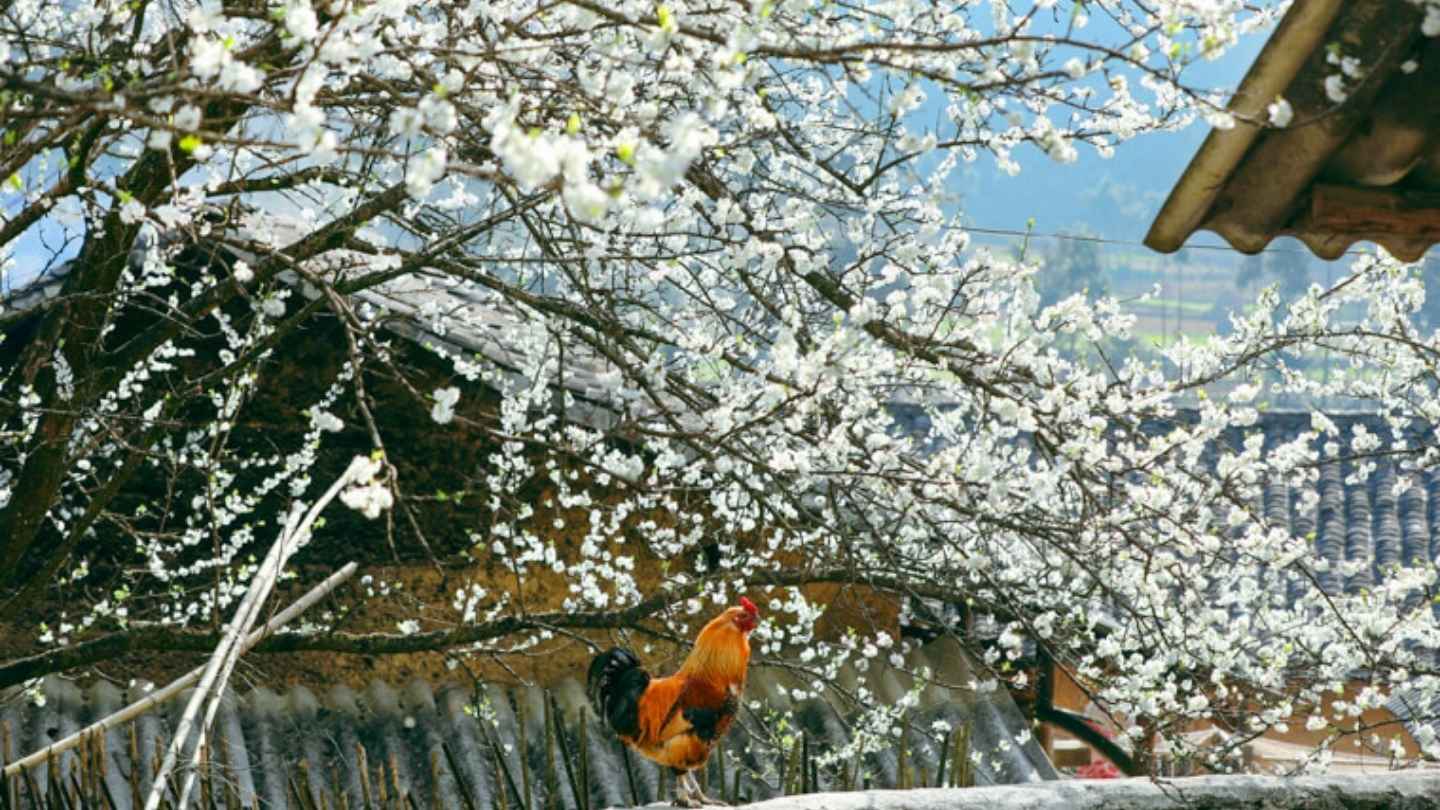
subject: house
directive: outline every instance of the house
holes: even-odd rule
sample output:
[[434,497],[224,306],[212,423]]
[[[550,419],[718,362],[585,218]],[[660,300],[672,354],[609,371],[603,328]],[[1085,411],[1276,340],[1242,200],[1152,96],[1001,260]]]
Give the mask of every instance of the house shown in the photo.
[[[558,808],[638,804],[665,795],[664,776],[648,762],[627,758],[613,736],[602,736],[576,679],[584,663],[552,655],[534,655],[516,663],[525,686],[482,672],[457,688],[457,673],[434,667],[389,671],[390,680],[369,680],[374,661],[353,667],[329,655],[308,665],[301,678],[262,677],[261,686],[227,702],[217,725],[220,752],[212,763],[228,766],[236,802],[247,807],[258,798],[276,806],[356,802],[381,783],[421,804],[517,806],[520,792]],[[881,742],[859,767],[822,765],[796,778],[793,763],[848,741],[846,709],[780,668],[754,667],[749,706],[724,758],[713,757],[711,779],[726,779],[733,798],[763,798],[781,791],[835,789],[859,778],[874,786],[933,785],[944,779],[946,764],[976,756],[965,777],[976,784],[1032,782],[1059,776],[1035,740],[1027,739],[1027,721],[1004,690],[972,690],[959,685],[977,680],[964,651],[949,638],[913,651],[903,670],[887,665],[842,674],[853,683],[863,676],[883,698],[895,700],[914,687],[914,671],[927,667],[940,682],[926,685],[910,732],[898,747]],[[433,386],[450,381],[452,357],[474,364],[466,395],[483,403],[483,391],[523,386],[543,392],[534,401],[573,423],[606,430],[647,417],[643,404],[616,394],[603,361],[576,352],[545,356],[515,337],[524,314],[477,285],[455,284],[414,273],[353,293],[349,301],[358,316],[397,336],[393,360],[422,368],[415,378]],[[0,688],[0,761],[13,761],[139,697],[146,689],[50,678],[45,688],[49,701],[40,707]],[[34,775],[38,795],[75,800],[69,781],[106,781],[117,807],[136,806],[133,788],[143,794],[156,743],[166,740],[168,707],[108,735],[85,755],[103,764],[97,769],[77,767],[69,755]],[[396,398],[377,418],[394,420],[384,430],[407,438],[390,448],[391,458],[425,483],[455,491],[453,480],[438,480],[449,464],[476,466],[485,438],[455,423],[437,424],[400,389],[382,390],[375,379],[366,383],[374,396]],[[237,428],[272,434],[312,401],[312,387],[345,359],[345,338],[320,326],[310,338],[277,347],[275,385],[256,397],[272,421]],[[345,557],[382,565],[390,560],[382,532],[339,510],[296,561],[302,567]],[[486,564],[462,530],[453,537],[430,535],[438,560],[415,560],[415,597],[448,606],[454,585],[442,576]],[[23,334],[36,315],[60,300],[71,267],[62,264],[4,297],[0,333]],[[226,226],[235,241],[288,245],[305,233],[299,223],[254,212]],[[226,247],[175,243],[171,258],[181,274],[201,268],[228,270],[256,256]],[[456,498],[437,499],[417,520],[428,527],[467,521]],[[346,261],[373,268],[368,258],[336,250],[304,271],[347,277]],[[286,271],[287,312],[322,295],[298,272]],[[368,449],[369,436],[356,427],[327,450],[342,460]],[[568,751],[562,777],[551,740],[582,747],[606,766],[592,771]],[[130,257],[136,263],[165,236],[147,229]],[[965,729],[964,745],[951,745],[934,730],[937,722]],[[27,795],[22,780],[0,781],[0,801]],[[123,673],[139,675],[170,664],[153,659]],[[492,729],[477,720],[481,705],[497,719]],[[570,771],[573,765],[592,777],[588,790]],[[778,719],[790,730],[779,736],[763,726]],[[788,750],[758,741],[782,738],[795,740]],[[0,675],[13,655],[0,645]],[[141,781],[126,784],[120,773],[141,774]],[[549,711],[565,722],[547,728]],[[646,659],[661,658],[664,644]]]
[[[1315,0],[1294,3],[1258,56],[1229,104],[1234,125],[1212,130],[1159,211],[1145,240],[1149,248],[1174,253],[1198,230],[1214,231],[1239,251],[1254,255],[1280,235],[1296,238],[1322,259],[1338,259],[1357,241],[1375,242],[1401,260],[1418,261],[1440,238],[1440,39],[1422,34],[1422,6],[1402,0]],[[1299,509],[1300,495],[1281,482],[1266,482],[1262,507],[1269,519],[1288,526],[1295,537],[1313,537],[1315,558],[1324,561],[1320,585],[1328,593],[1361,593],[1391,567],[1440,565],[1440,470],[1405,471],[1387,459],[1364,481],[1353,478],[1351,462],[1331,457],[1320,468],[1317,509]],[[1440,706],[1418,705],[1401,694],[1365,715],[1366,722],[1397,730],[1407,756],[1417,753],[1416,741],[1440,733]],[[1252,768],[1284,768],[1321,739],[1295,722],[1288,733],[1271,733],[1247,746]],[[1367,751],[1367,742],[1351,738],[1335,747],[1335,768],[1361,770],[1390,767],[1386,751]],[[1268,446],[1292,439],[1310,427],[1306,415],[1270,413],[1255,426]],[[1357,427],[1381,431],[1380,419],[1362,414],[1335,416],[1344,443]],[[1086,698],[1073,683],[1054,689],[1053,702],[1083,713]],[[1223,739],[1228,730],[1209,726],[1193,730],[1199,738]],[[1416,429],[1419,442],[1434,444],[1433,426]],[[1270,586],[1293,593],[1297,585],[1278,578]],[[1055,742],[1057,762],[1065,762],[1067,740]],[[1362,673],[1345,691],[1349,697],[1361,687]]]
[[[1266,412],[1249,428],[1233,428],[1200,456],[1205,469],[1213,474],[1220,451],[1238,451],[1249,437],[1261,437],[1265,451],[1303,437],[1322,453],[1314,487],[1300,488],[1278,479],[1261,481],[1262,495],[1253,506],[1272,524],[1287,529],[1292,536],[1310,539],[1320,587],[1332,596],[1361,594],[1397,566],[1425,568],[1440,565],[1440,468],[1416,473],[1402,468],[1401,461],[1382,456],[1373,475],[1361,480],[1351,476],[1357,465],[1326,450],[1327,443],[1346,448],[1358,431],[1385,436],[1389,429],[1381,417],[1365,413],[1331,414],[1337,433],[1331,437],[1314,430],[1310,414],[1291,411]],[[1114,720],[1092,701],[1088,686],[1075,680],[1065,667],[1049,659],[1038,645],[1026,642],[1024,656],[1015,664],[1027,674],[1027,685],[1013,692],[1023,711],[1036,725],[1038,738],[1056,766],[1068,770],[1107,762],[1117,766],[1113,775],[1137,775],[1152,767],[1162,773],[1190,772],[1203,764],[1175,761],[1162,742],[1146,755],[1154,764],[1148,767],[1135,753],[1114,743]],[[1421,703],[1401,691],[1384,706],[1364,711],[1362,723],[1386,741],[1380,745],[1352,734],[1333,740],[1333,768],[1339,772],[1389,770],[1392,766],[1388,737],[1400,738],[1408,768],[1420,758],[1419,740],[1440,736],[1440,706]],[[1311,754],[1330,732],[1308,731],[1301,716],[1283,733],[1271,732],[1259,739],[1238,743],[1245,761],[1230,765],[1257,772],[1287,771]],[[1221,750],[1240,731],[1217,722],[1197,723],[1186,732],[1188,741],[1201,749]],[[1293,604],[1309,586],[1295,571],[1274,571],[1268,584],[1277,599]],[[999,636],[1003,622],[979,612],[959,619],[969,635],[982,645]],[[897,409],[897,424],[920,436],[929,431],[926,415],[917,408]],[[1181,411],[1171,419],[1150,421],[1144,428],[1157,434],[1199,418],[1194,411]],[[1440,437],[1427,430],[1412,437],[1412,447],[1433,446]],[[1366,683],[1362,672],[1346,686],[1343,699],[1352,700]],[[1430,652],[1430,659],[1440,666],[1440,653]]]
[[[1366,478],[1352,476],[1358,465],[1350,460],[1324,454],[1312,493],[1281,480],[1265,480],[1257,508],[1273,524],[1287,529],[1292,536],[1310,539],[1320,587],[1329,595],[1357,597],[1398,566],[1420,568],[1440,565],[1440,470],[1407,471],[1396,461],[1381,458],[1375,472]],[[1392,734],[1401,740],[1406,760],[1419,757],[1418,741],[1440,734],[1440,706],[1418,703],[1401,691],[1383,706],[1365,711],[1362,723],[1387,740]],[[1246,768],[1253,771],[1288,770],[1306,757],[1330,733],[1307,730],[1303,716],[1290,724],[1289,731],[1269,733],[1245,744]],[[1263,413],[1253,427],[1231,430],[1224,444],[1237,450],[1247,436],[1260,436],[1268,449],[1312,433],[1311,417],[1303,412]],[[1390,750],[1354,735],[1345,735],[1335,741],[1333,764],[1340,771],[1372,771],[1392,768]],[[1051,671],[1049,696],[1028,696],[1040,704],[1102,722],[1083,689],[1061,671]],[[1346,448],[1358,430],[1375,434],[1387,430],[1381,417],[1359,413],[1330,415],[1339,433],[1332,437],[1314,432],[1313,441],[1318,448],[1331,441]],[[1074,742],[1074,733],[1053,735],[1049,749],[1058,766],[1074,765],[1092,755]],[[1309,586],[1290,571],[1276,571],[1268,584],[1277,599],[1293,601]],[[1188,733],[1196,745],[1221,744],[1238,731],[1213,723],[1198,724]],[[1363,672],[1345,687],[1344,699],[1353,700],[1366,683]],[[1434,444],[1435,435],[1417,436],[1417,443]],[[1440,652],[1428,652],[1430,665],[1440,664]],[[1307,495],[1314,495],[1314,508],[1306,508]],[[1163,761],[1167,753],[1161,747],[1155,755]]]

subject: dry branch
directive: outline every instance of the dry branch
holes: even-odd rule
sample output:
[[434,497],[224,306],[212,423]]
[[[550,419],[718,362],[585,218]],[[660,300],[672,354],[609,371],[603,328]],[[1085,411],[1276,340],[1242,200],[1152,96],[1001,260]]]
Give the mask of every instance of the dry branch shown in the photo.
[[[204,749],[204,742],[219,705],[221,696],[236,663],[245,650],[244,643],[291,556],[309,536],[315,522],[326,507],[347,487],[373,474],[372,461],[357,456],[346,470],[307,511],[301,503],[292,509],[283,529],[255,574],[221,641],[213,652],[201,677],[199,686],[186,707],[146,802],[146,810],[157,810],[164,797],[167,780],[192,738],[195,742],[179,797],[179,807],[187,806]],[[196,726],[196,719],[203,711],[203,719]]]

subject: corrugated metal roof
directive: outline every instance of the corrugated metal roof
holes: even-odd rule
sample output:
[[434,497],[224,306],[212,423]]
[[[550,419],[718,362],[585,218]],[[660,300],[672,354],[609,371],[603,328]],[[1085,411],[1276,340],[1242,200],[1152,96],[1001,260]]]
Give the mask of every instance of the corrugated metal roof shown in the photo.
[[[300,767],[317,806],[338,807],[341,793],[351,806],[362,806],[366,777],[373,793],[380,779],[410,795],[417,807],[520,808],[509,783],[532,795],[531,808],[577,810],[569,773],[589,772],[590,807],[628,806],[661,799],[669,787],[654,764],[623,752],[615,736],[600,729],[579,682],[569,679],[552,689],[490,685],[433,687],[419,680],[399,689],[378,681],[359,692],[340,685],[321,695],[299,686],[282,695],[259,687],[223,703],[211,741],[217,784],[231,786],[240,805],[284,808],[296,804],[289,781]],[[942,736],[931,727],[938,720],[968,727],[976,784],[1009,784],[1059,778],[1035,740],[1018,743],[1028,724],[1004,689],[981,692],[949,687],[975,679],[967,656],[953,640],[941,640],[913,652],[904,670],[930,668],[936,682],[924,688],[906,741],[908,768],[936,776]],[[850,718],[787,671],[756,666],[745,694],[768,709],[746,711],[725,741],[727,786],[754,800],[773,797],[789,752],[771,747],[762,725],[789,715],[793,728],[805,729],[817,754],[850,740]],[[84,689],[54,676],[45,681],[46,705],[15,701],[0,704],[0,760],[9,761],[43,747],[141,696],[143,689],[124,690],[103,681]],[[137,791],[142,796],[185,701],[177,700],[106,736],[104,782],[118,810],[135,807]],[[895,700],[914,685],[908,672],[880,664],[863,676],[850,669],[841,681],[867,683],[882,700]],[[872,787],[896,786],[899,752],[892,747],[865,757]],[[53,777],[45,766],[32,772],[43,795],[50,777],[67,784],[78,760],[73,752],[60,757]],[[546,704],[553,700],[564,735],[563,744],[547,745]],[[836,768],[818,769],[820,789],[838,787]],[[580,771],[580,716],[586,716],[586,771]],[[717,756],[710,757],[708,779],[715,786],[721,774]],[[138,769],[138,785],[132,786],[127,776]],[[496,751],[504,751],[505,766],[499,768]],[[574,771],[563,769],[567,751]]]
[[[1416,260],[1440,239],[1440,41],[1420,34],[1421,10],[1408,0],[1311,0],[1294,4],[1252,66],[1230,105],[1238,123],[1232,128],[1212,131],[1171,193],[1145,240],[1147,245],[1162,252],[1177,251],[1196,230],[1215,231],[1241,252],[1256,253],[1278,236],[1295,236],[1321,258],[1336,259],[1357,241],[1377,242],[1402,260]],[[1283,95],[1294,110],[1293,122],[1282,129],[1267,127],[1267,106]],[[1338,105],[1327,95],[1326,79],[1340,74],[1346,99]],[[1354,76],[1342,70],[1343,59],[1358,59]]]

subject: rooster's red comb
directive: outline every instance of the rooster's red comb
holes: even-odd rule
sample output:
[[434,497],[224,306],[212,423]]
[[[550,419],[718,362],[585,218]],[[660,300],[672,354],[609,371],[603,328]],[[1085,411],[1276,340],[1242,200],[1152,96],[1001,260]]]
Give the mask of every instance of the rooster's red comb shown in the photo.
[[754,603],[746,597],[741,596],[739,600],[741,607],[747,612],[753,615],[758,615],[758,609]]

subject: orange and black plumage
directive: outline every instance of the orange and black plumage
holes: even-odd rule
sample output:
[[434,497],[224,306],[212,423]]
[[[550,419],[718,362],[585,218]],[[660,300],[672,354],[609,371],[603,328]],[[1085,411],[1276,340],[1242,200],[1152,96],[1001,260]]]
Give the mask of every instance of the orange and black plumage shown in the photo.
[[728,608],[702,628],[688,657],[673,676],[652,678],[632,651],[615,647],[594,657],[587,673],[587,690],[591,703],[604,722],[630,747],[649,759],[676,771],[676,805],[695,808],[712,801],[704,796],[691,771],[704,765],[717,741],[728,731],[739,709],[750,656],[749,636],[758,623],[758,609],[749,599],[742,597],[739,606]]

